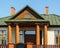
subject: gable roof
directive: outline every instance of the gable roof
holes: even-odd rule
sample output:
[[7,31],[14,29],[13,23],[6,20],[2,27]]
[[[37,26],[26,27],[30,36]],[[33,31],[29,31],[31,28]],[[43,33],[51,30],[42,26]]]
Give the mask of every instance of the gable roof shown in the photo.
[[45,19],[41,17],[37,12],[27,5],[26,7],[25,7],[20,11],[11,18],[12,19],[13,19],[23,12],[25,10],[29,11],[29,12],[35,16],[36,18]]
[[[49,21],[51,27],[52,26],[60,26],[60,16],[59,15],[51,14],[45,15],[47,14],[40,14],[40,16],[37,12],[36,14],[42,18],[42,20],[38,18],[33,20],[34,19],[12,19],[15,17],[20,13],[20,11],[14,16],[9,16],[1,18],[0,19],[0,26],[2,26],[6,25],[6,26],[8,25],[4,22],[7,21],[13,21],[11,22],[15,21],[18,22],[16,21],[22,22],[26,21],[31,22],[31,21],[36,22],[34,21],[38,22],[43,21],[46,22],[44,21]],[[26,8],[27,9],[28,8],[29,9],[31,7],[26,6],[23,10]],[[34,10],[31,12],[36,12]],[[22,13],[22,10],[21,11]]]

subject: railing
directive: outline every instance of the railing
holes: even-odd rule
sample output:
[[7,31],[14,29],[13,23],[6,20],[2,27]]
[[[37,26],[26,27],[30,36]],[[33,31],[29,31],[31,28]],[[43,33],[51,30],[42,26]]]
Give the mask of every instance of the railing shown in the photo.
[[60,45],[44,45],[36,46],[38,45],[33,45],[33,48],[60,48]]
[[0,48],[8,48],[8,45],[0,45]]

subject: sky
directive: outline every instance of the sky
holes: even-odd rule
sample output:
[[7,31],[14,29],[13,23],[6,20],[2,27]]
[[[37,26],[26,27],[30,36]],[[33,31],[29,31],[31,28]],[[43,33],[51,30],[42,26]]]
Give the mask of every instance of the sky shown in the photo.
[[27,5],[34,9],[37,13],[41,14],[45,14],[45,7],[48,6],[49,8],[49,14],[55,14],[60,15],[60,0],[0,0],[0,18],[3,17],[10,16],[11,15],[10,12],[10,8],[13,7],[16,9],[16,13],[26,6]]

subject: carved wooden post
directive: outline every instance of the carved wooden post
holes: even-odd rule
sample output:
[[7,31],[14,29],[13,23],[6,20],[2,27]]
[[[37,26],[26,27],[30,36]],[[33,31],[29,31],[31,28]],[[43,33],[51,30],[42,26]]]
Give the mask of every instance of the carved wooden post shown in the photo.
[[12,42],[12,29],[11,24],[8,24],[8,48],[14,48],[14,44]]
[[40,45],[40,27],[38,23],[36,26],[36,42],[37,46]]
[[47,39],[47,25],[44,25],[44,45],[47,45],[48,41],[47,43],[48,40]]
[[20,25],[16,24],[16,42],[17,44],[20,43],[19,31],[19,26]]

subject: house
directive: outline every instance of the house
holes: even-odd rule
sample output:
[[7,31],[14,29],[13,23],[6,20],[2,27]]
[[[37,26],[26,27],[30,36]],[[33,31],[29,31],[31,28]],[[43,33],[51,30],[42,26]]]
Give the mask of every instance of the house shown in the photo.
[[7,47],[12,48],[14,48],[14,45],[12,44],[24,43],[28,43],[29,42],[34,44],[38,46],[39,45],[60,45],[60,16],[55,14],[48,14],[48,9],[50,8],[47,7],[45,8],[46,12],[46,14],[39,14],[30,7],[28,6],[24,7],[23,9],[17,13],[15,13],[15,8],[13,7],[11,7],[11,16],[7,16],[7,17],[0,18],[0,44],[8,44],[9,46]]

